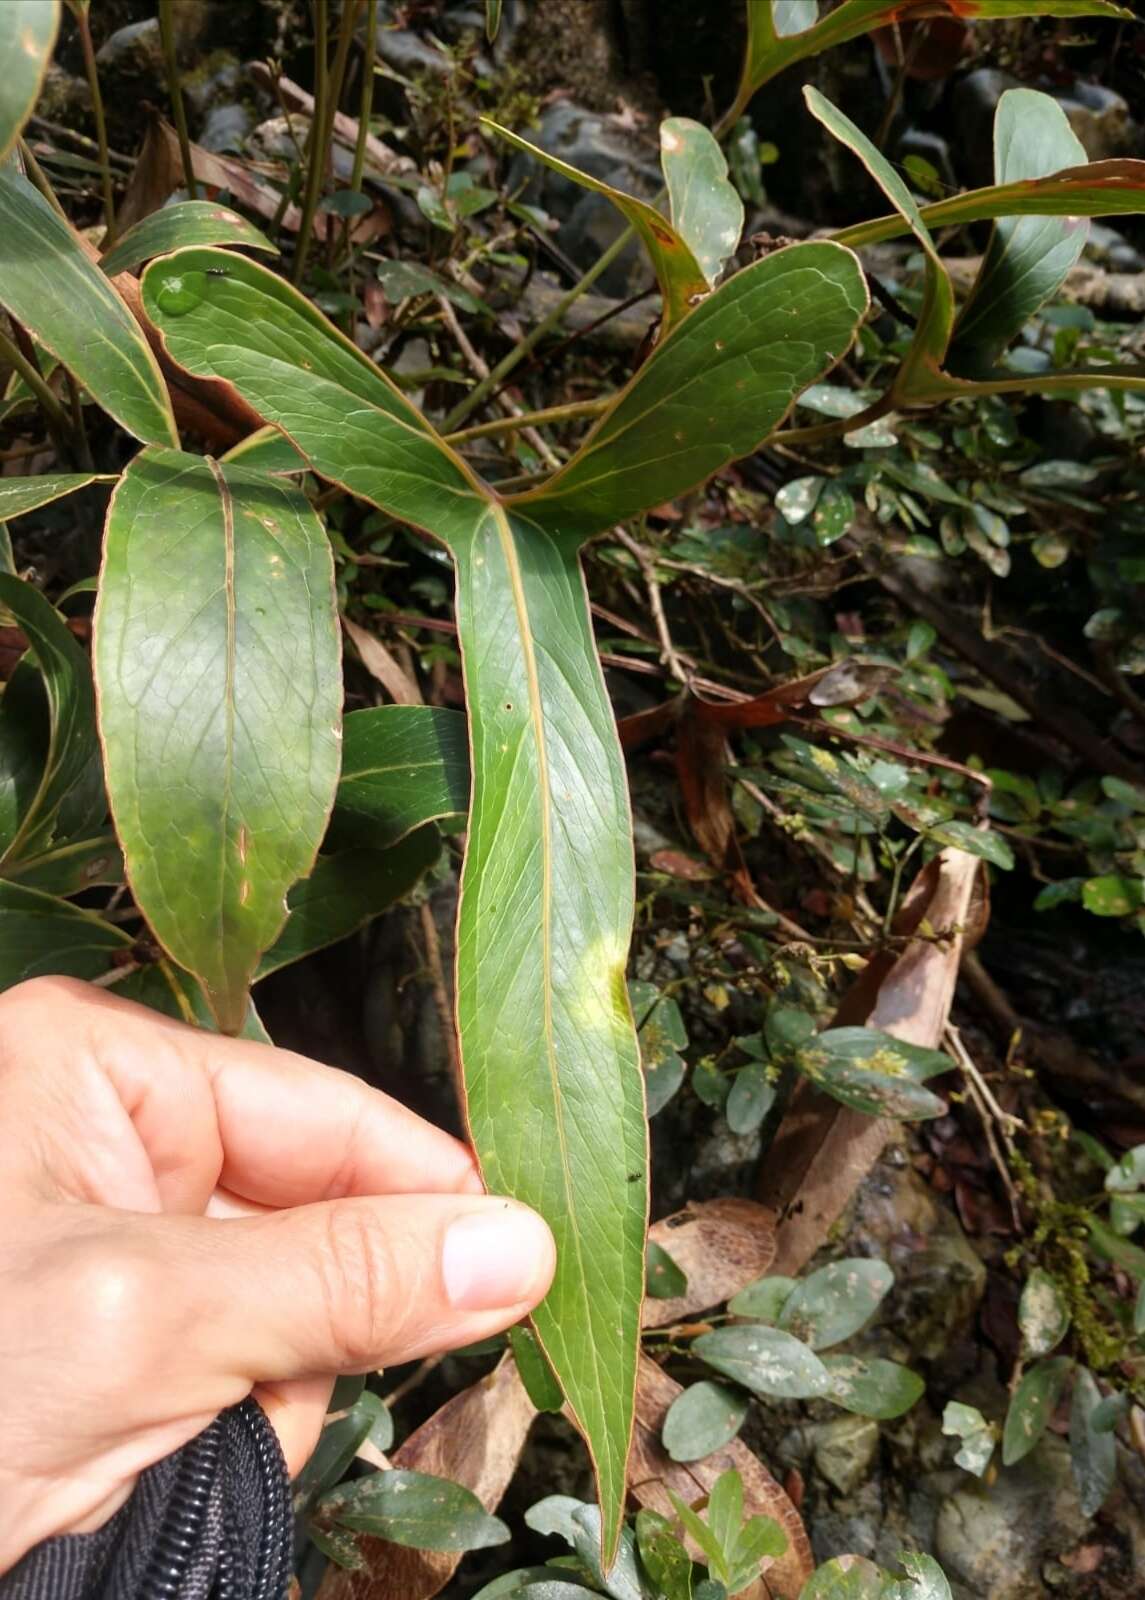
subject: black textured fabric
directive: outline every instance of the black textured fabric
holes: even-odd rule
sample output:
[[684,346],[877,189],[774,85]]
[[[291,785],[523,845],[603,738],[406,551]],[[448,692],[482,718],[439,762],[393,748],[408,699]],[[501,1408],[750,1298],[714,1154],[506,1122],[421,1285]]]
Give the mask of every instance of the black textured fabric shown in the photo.
[[291,1529],[289,1482],[276,1435],[261,1408],[251,1399],[224,1413],[180,1451],[144,1472],[130,1500],[104,1527],[91,1534],[58,1536],[36,1547],[0,1581],[0,1600],[284,1600],[290,1575]]

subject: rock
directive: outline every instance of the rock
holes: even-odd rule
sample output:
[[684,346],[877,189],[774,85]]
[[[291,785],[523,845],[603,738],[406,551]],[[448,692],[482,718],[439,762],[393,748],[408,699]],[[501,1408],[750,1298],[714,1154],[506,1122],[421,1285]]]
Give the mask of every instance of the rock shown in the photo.
[[842,1494],[850,1495],[869,1475],[879,1447],[879,1427],[874,1420],[848,1415],[837,1421],[819,1425],[813,1431],[813,1457],[815,1466],[821,1476]]
[[985,1290],[986,1267],[967,1239],[956,1217],[939,1203],[919,1175],[892,1149],[882,1158],[860,1188],[855,1201],[854,1222],[846,1241],[848,1252],[882,1257],[895,1272],[895,1284],[881,1310],[879,1324],[891,1329],[913,1356],[931,1360],[946,1355],[966,1331]]
[[993,183],[993,122],[998,101],[1006,90],[1019,86],[1019,80],[1010,74],[992,67],[983,67],[969,73],[956,84],[952,97],[952,115],[956,137],[954,142],[963,178],[970,186],[983,186]]
[[[616,119],[566,101],[548,106],[532,142],[568,164],[629,194],[650,200],[659,190],[662,180],[657,156],[616,125]],[[588,268],[627,226],[623,217],[610,201],[522,154],[514,158],[509,175],[510,187],[528,179],[526,198],[558,220],[557,242],[566,255],[581,268]],[[647,273],[642,252],[635,243],[597,280],[600,292],[621,296],[631,293],[634,272]]]
[[1041,1574],[1045,1564],[1076,1545],[1089,1524],[1082,1514],[1072,1480],[1067,1444],[1049,1435],[1024,1461],[1002,1472],[990,1487],[968,1483],[943,1500],[936,1519],[934,1553],[951,1582],[957,1600],[976,1600],[989,1594],[991,1600],[1041,1600],[1045,1593]]
[[70,74],[53,61],[49,63],[36,105],[36,113],[48,120],[74,127],[86,126],[91,110],[91,90],[85,79]]
[[134,78],[148,78],[157,82],[164,76],[164,60],[158,16],[123,26],[110,35],[97,53],[96,58],[102,81],[104,73]]
[[201,128],[197,142],[205,149],[214,152],[240,152],[253,124],[253,119],[246,107],[237,103],[229,103],[215,106],[209,111]]
[[1077,82],[1069,93],[1056,96],[1092,162],[1140,153],[1142,130],[1132,117],[1128,102],[1117,92],[1096,84]]
[[1115,272],[1134,273],[1145,271],[1145,256],[1113,228],[1091,220],[1085,256]]

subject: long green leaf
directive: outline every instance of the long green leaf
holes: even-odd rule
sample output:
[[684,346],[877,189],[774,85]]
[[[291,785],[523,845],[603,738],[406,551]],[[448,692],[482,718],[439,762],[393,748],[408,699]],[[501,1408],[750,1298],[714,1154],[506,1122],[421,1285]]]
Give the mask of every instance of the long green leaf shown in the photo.
[[175,452],[149,447],[129,465],[109,509],[95,626],[95,660],[109,795],[134,894],[160,944],[203,983],[223,1029],[236,1030],[245,1015],[248,987],[261,956],[284,927],[288,888],[311,869],[327,820],[337,779],[341,689],[331,553],[321,525],[302,496],[284,481]]
[[[948,359],[951,370],[966,376],[986,376],[1003,350],[1044,302],[1054,295],[1084,249],[1089,225],[1079,217],[1010,217],[997,220],[977,278],[958,318]],[[1049,96],[1026,88],[1004,92],[997,107],[994,128],[995,178],[999,186],[1044,176],[1084,162],[1087,155],[1060,105]]]
[[648,252],[662,295],[664,328],[668,328],[681,321],[709,289],[708,280],[693,251],[670,222],[648,203],[625,193],[574,167],[487,118],[481,118],[483,125],[515,147],[570,180],[609,199],[633,227]]
[[341,775],[331,825],[331,840],[337,847],[354,844],[380,849],[396,843],[412,830],[431,820],[460,819],[468,810],[470,782],[469,746],[464,715],[456,711],[430,706],[389,705],[352,712],[345,718]]
[[[922,207],[919,214],[928,228],[936,228],[1007,217],[1028,216],[1102,216],[1135,214],[1145,211],[1145,161],[1127,158],[1107,160],[1065,169],[1045,177],[980,188]],[[896,213],[843,229],[833,235],[835,241],[855,249],[879,243],[910,231],[910,224],[903,215]]]
[[[49,725],[47,748],[36,788],[16,818],[14,833],[4,842],[0,872],[10,864],[41,853],[54,838],[62,805],[78,793],[81,798],[77,820],[80,826],[98,820],[101,790],[91,674],[87,659],[55,608],[33,586],[9,574],[0,574],[0,605],[10,613],[29,640],[30,649],[41,674],[47,702]],[[13,719],[0,718],[6,741],[10,733],[23,740],[28,730],[14,726],[20,712]],[[6,782],[11,772],[5,755],[0,755],[0,783]]]
[[60,19],[60,0],[6,0],[0,33],[0,162],[6,158],[34,107],[54,47]]
[[440,839],[436,828],[428,826],[416,830],[386,850],[352,849],[319,858],[312,872],[292,888],[288,900],[288,917],[281,934],[259,963],[257,980],[321,948],[345,938],[410,892],[440,854]]
[[[447,449],[399,391],[301,296],[253,262],[192,250],[152,264],[143,279],[144,301],[174,360],[198,375],[224,377],[265,417],[282,428],[320,474],[448,544],[457,564],[457,622],[467,681],[473,786],[458,935],[458,1006],[470,1128],[488,1185],[535,1205],[555,1230],[559,1259],[553,1289],[535,1315],[536,1329],[594,1457],[600,1484],[606,1559],[615,1551],[623,1510],[644,1274],[646,1128],[638,1050],[623,979],[633,906],[632,863],[623,762],[597,658],[577,551],[587,535],[694,482],[758,443],[790,408],[797,392],[844,352],[866,307],[865,289],[853,258],[831,246],[809,245],[775,254],[731,280],[657,348],[577,458],[543,492],[504,503]],[[225,279],[208,271],[219,259],[229,262]],[[796,331],[796,290],[807,299]],[[674,435],[682,427],[693,435],[686,449]]]
[[145,261],[179,248],[195,245],[239,246],[278,255],[278,248],[257,229],[236,212],[218,202],[193,200],[165,207],[145,217],[119,237],[114,245],[99,261],[100,269],[109,276],[128,271]]
[[95,915],[56,897],[16,883],[0,879],[0,991],[35,976],[62,975],[92,980],[109,972],[116,958],[125,959],[132,945],[131,936]]
[[733,106],[720,125],[728,128],[761,86],[792,64],[897,21],[949,17],[966,20],[1012,19],[1028,16],[1078,17],[1086,15],[1133,21],[1133,12],[1111,0],[845,0],[816,22],[816,0],[747,0],[748,40],[739,88]]
[[0,479],[0,523],[25,514],[81,489],[93,482],[114,481],[114,476],[92,473],[47,475]]
[[26,180],[11,169],[0,169],[0,226],[4,242],[3,270],[0,274],[0,304],[81,382],[97,403],[134,436],[147,442],[177,444],[177,434],[166,385],[143,333],[108,280],[85,255],[69,227]]
[[903,403],[938,398],[946,393],[951,382],[940,372],[954,325],[955,305],[953,286],[915,201],[903,180],[867,136],[845,115],[810,84],[803,89],[808,109],[837,139],[853,151],[902,216],[920,244],[925,257],[925,285],[923,302],[912,342],[898,369],[891,391],[894,402]]

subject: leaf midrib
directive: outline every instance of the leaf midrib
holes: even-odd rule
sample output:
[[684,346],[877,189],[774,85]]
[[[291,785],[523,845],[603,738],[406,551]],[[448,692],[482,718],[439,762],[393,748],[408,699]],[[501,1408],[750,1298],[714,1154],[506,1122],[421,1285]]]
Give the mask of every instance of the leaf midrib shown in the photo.
[[229,824],[234,763],[236,618],[234,528],[233,504],[229,487],[220,464],[213,457],[207,457],[206,462],[218,488],[223,519],[224,557],[224,595],[226,610],[226,638],[224,662],[224,705],[225,727],[224,752],[224,776],[221,800],[219,836],[221,852],[218,909],[218,926],[220,945],[226,940],[225,921],[226,884],[228,872]]

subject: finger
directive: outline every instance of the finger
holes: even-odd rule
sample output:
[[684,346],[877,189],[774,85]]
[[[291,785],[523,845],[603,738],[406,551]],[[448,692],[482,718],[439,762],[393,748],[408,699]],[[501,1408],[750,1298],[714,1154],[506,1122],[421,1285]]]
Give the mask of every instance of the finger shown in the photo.
[[257,1384],[253,1391],[253,1397],[263,1408],[276,1432],[291,1478],[297,1477],[317,1446],[329,1405],[333,1382],[328,1376],[295,1379],[273,1384]]
[[219,1184],[237,1196],[266,1206],[285,1207],[356,1194],[481,1191],[473,1158],[464,1145],[352,1076],[275,1047],[206,1033],[74,980],[39,978],[0,996],[0,1041],[8,1068],[1,1090],[7,1107],[14,1097],[54,1099],[50,1118],[40,1106],[35,1125],[58,1127],[57,1160],[66,1168],[76,1148],[98,1169],[97,1142],[67,1119],[109,1126],[125,1113],[154,1174],[155,1195],[148,1199],[146,1163],[131,1173],[137,1191],[125,1198],[122,1170],[95,1175],[96,1192],[85,1192],[82,1198],[148,1209],[201,1211]]
[[225,1385],[277,1382],[320,1373],[363,1372],[471,1343],[517,1322],[547,1292],[556,1258],[552,1237],[545,1223],[530,1209],[497,1197],[421,1195],[347,1199],[235,1220],[168,1218],[139,1223],[150,1245],[154,1340],[182,1337],[199,1378],[213,1376]]

